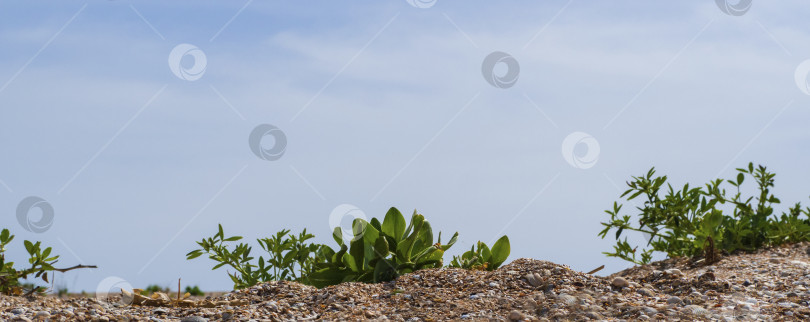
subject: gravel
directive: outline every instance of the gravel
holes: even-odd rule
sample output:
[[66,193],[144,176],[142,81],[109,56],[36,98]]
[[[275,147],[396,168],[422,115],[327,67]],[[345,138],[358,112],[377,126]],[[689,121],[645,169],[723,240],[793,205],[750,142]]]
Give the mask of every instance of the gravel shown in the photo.
[[141,301],[139,305],[120,304],[121,295],[112,295],[104,299],[39,297],[29,299],[18,297],[0,296],[0,321],[21,321],[43,320],[58,321],[200,321],[369,320],[421,321],[498,319],[503,320],[627,320],[736,321],[761,320],[810,320],[810,292],[806,289],[810,282],[810,243],[800,243],[783,247],[725,256],[709,267],[694,259],[676,258],[636,267],[603,277],[578,272],[566,266],[539,260],[519,259],[492,272],[444,268],[424,270],[402,276],[394,281],[380,284],[346,283],[321,289],[292,282],[270,282],[215,297],[180,302],[163,300]]

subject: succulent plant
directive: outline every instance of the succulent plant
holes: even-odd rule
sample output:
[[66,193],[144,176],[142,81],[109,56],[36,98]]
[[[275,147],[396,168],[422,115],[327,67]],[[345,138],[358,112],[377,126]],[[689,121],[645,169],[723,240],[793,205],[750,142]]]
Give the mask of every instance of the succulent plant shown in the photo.
[[491,249],[485,243],[478,241],[475,245],[471,246],[471,249],[460,256],[455,256],[449,267],[468,269],[483,270],[491,271],[496,269],[502,265],[510,253],[510,243],[507,236],[503,236],[497,240]]
[[405,218],[398,209],[391,207],[382,222],[373,217],[370,222],[358,218],[353,221],[352,226],[353,237],[348,246],[343,242],[343,230],[339,227],[334,230],[333,237],[340,247],[336,253],[331,247],[322,247],[319,257],[325,260],[314,264],[314,270],[310,277],[312,284],[318,288],[349,281],[372,282],[390,281],[400,275],[425,268],[443,267],[443,253],[456,242],[458,234],[456,232],[447,244],[441,244],[441,233],[439,233],[436,244],[433,240],[433,229],[422,215],[414,211],[409,224],[406,226]]

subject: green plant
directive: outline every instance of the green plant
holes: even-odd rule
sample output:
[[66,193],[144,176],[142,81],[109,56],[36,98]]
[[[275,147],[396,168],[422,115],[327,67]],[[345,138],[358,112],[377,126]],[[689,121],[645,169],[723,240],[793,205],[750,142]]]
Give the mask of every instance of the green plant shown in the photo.
[[318,288],[349,281],[370,282],[390,281],[400,275],[425,268],[443,267],[443,253],[456,242],[459,233],[455,233],[446,246],[441,244],[441,233],[439,233],[437,243],[433,243],[433,230],[423,216],[414,211],[407,228],[404,216],[393,206],[386,214],[382,223],[376,218],[372,218],[370,222],[358,218],[352,223],[353,237],[349,245],[344,244],[341,227],[334,229],[333,237],[341,248],[336,252],[328,246],[322,247],[318,256],[324,260],[315,262],[310,282]]
[[[810,239],[810,220],[799,218],[802,214],[808,217],[810,209],[802,209],[799,203],[779,217],[773,216],[773,205],[781,202],[770,191],[774,184],[775,174],[768,172],[766,167],[760,165],[756,168],[750,162],[747,168],[738,168],[736,177],[731,180],[716,179],[701,187],[691,187],[687,184],[680,190],[675,190],[667,182],[666,192],[662,191],[668,177],[654,177],[655,171],[653,167],[645,176],[635,177],[628,183],[629,189],[620,196],[630,201],[642,195],[646,198],[642,207],[638,207],[638,225],[633,224],[629,215],[618,215],[623,206],[614,201],[613,209],[604,211],[610,216],[610,221],[601,223],[605,228],[598,234],[604,239],[608,232],[615,229],[616,244],[613,251],[604,254],[640,264],[650,263],[654,251],[665,252],[669,257],[702,255],[710,262],[714,261],[716,249],[731,252],[737,250],[753,250],[761,247],[777,245],[786,242],[804,241]],[[627,241],[618,239],[624,231],[637,231],[648,235],[647,248],[640,251],[640,258],[636,257],[638,247],[631,246]],[[758,191],[758,195],[744,197],[740,189],[747,177],[753,177]],[[737,191],[730,198],[722,186],[727,183]],[[732,214],[726,214],[723,209],[724,204]]]
[[189,286],[186,287],[184,292],[187,293],[188,293],[193,296],[203,296],[206,294],[200,290],[198,286],[194,285],[196,286],[191,287]]
[[[59,255],[51,256],[52,247],[42,249],[41,242],[33,243],[27,240],[23,241],[24,246],[30,257],[28,261],[31,266],[25,269],[19,269],[14,268],[14,262],[7,262],[4,254],[6,250],[6,246],[14,239],[14,235],[11,235],[8,229],[3,229],[0,232],[0,293],[10,295],[22,295],[24,287],[20,282],[21,279],[26,279],[30,274],[35,278],[40,278],[47,283],[48,281],[48,273],[53,272],[63,272],[80,268],[95,268],[96,266],[77,265],[73,267],[62,269],[56,268],[52,265],[58,261]],[[30,284],[30,289],[27,294],[44,292],[47,288]]]
[[167,293],[167,295],[170,291],[170,287],[162,287],[156,284],[151,284],[146,287],[146,288],[142,290],[141,295],[147,296],[152,294],[153,293],[158,292]]
[[[241,240],[241,236],[225,237],[221,224],[214,237],[206,238],[196,243],[201,247],[186,254],[188,261],[205,254],[217,263],[213,269],[228,265],[236,272],[227,272],[236,289],[245,288],[261,282],[275,280],[292,280],[320,288],[349,281],[368,282],[380,282],[393,280],[399,275],[426,268],[439,268],[443,266],[443,254],[457,241],[458,233],[454,234],[447,244],[442,244],[440,232],[435,244],[431,225],[415,210],[408,224],[398,209],[391,207],[381,223],[376,217],[369,220],[355,219],[352,224],[352,237],[350,242],[344,242],[343,231],[340,227],[334,229],[333,236],[339,247],[336,251],[327,245],[313,244],[305,242],[314,237],[305,230],[297,236],[289,234],[289,230],[283,230],[268,238],[256,240],[269,255],[267,261],[262,256],[254,265],[250,246],[244,243],[233,245],[227,244]],[[495,269],[505,261],[509,254],[509,239],[505,235],[497,241],[492,250],[482,243],[468,255],[462,255],[466,268]]]
[[67,287],[64,283],[58,283],[55,289],[57,297],[61,298],[67,296],[69,293],[69,291]]
[[475,245],[471,246],[471,249],[460,256],[454,256],[452,261],[450,267],[467,269],[492,271],[500,267],[509,255],[510,251],[510,244],[507,236],[503,236],[497,240],[491,250],[485,243],[478,241]]
[[298,236],[289,233],[289,229],[277,232],[273,237],[256,240],[268,254],[267,260],[260,256],[256,265],[251,262],[255,258],[250,255],[252,247],[245,243],[239,243],[231,251],[226,243],[241,240],[242,236],[225,237],[221,223],[217,233],[211,237],[196,243],[203,248],[191,251],[187,255],[187,259],[190,260],[207,253],[210,259],[218,262],[212,269],[216,269],[226,265],[234,269],[235,273],[227,272],[234,284],[234,290],[249,287],[261,282],[279,280],[290,280],[310,284],[308,280],[313,264],[316,259],[314,255],[322,245],[306,243],[313,235],[307,233],[305,228]]

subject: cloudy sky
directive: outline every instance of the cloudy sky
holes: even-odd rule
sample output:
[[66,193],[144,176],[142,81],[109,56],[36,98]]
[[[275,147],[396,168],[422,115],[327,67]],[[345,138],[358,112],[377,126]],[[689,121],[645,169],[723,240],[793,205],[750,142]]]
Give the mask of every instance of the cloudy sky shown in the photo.
[[415,208],[445,234],[460,233],[460,239],[449,255],[458,254],[480,239],[489,243],[505,233],[512,241],[511,259],[523,257],[554,261],[585,272],[605,263],[605,274],[631,266],[600,254],[611,249],[614,240],[597,238],[606,210],[624,189],[624,182],[654,166],[678,185],[734,176],[734,168],[755,161],[777,172],[775,193],[787,204],[807,200],[810,190],[807,78],[801,63],[810,58],[810,30],[806,19],[810,6],[804,1],[753,1],[750,7],[713,1],[615,2],[557,1],[478,2],[410,0],[337,2],[249,1],[88,1],[33,2],[0,1],[0,204],[2,224],[18,236],[7,255],[20,263],[25,260],[21,239],[40,240],[62,256],[59,265],[96,264],[99,269],[70,272],[57,277],[57,286],[90,291],[111,276],[138,287],[175,284],[178,277],[205,290],[226,290],[232,286],[223,269],[212,271],[210,259],[185,260],[185,255],[222,223],[227,235],[241,235],[252,241],[285,228],[314,232],[317,241],[332,245],[330,219],[345,223],[357,214],[381,217],[392,205],[409,214]]

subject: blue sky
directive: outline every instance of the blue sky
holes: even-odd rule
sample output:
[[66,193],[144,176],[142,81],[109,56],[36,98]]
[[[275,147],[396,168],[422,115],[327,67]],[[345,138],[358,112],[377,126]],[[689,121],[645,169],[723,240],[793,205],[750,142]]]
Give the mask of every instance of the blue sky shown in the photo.
[[[184,260],[197,240],[214,234],[217,224],[252,241],[284,228],[314,232],[319,242],[331,244],[329,217],[338,205],[352,204],[369,216],[382,216],[391,205],[409,214],[415,208],[445,234],[460,233],[460,241],[449,253],[457,255],[478,240],[489,242],[506,233],[512,241],[512,259],[523,257],[554,261],[584,272],[605,263],[607,274],[630,266],[602,255],[614,242],[597,238],[604,212],[624,189],[624,182],[654,166],[678,185],[734,176],[733,169],[754,161],[777,172],[775,193],[788,205],[808,199],[809,98],[795,81],[796,66],[810,58],[810,34],[804,18],[810,7],[801,1],[767,2],[754,0],[750,10],[739,16],[726,15],[714,1],[673,1],[656,3],[563,1],[469,2],[437,0],[429,8],[417,8],[404,1],[312,2],[307,6],[288,1],[159,1],[25,2],[0,1],[0,208],[7,214],[1,222],[21,239],[39,240],[54,247],[62,265],[97,264],[100,269],[68,272],[56,280],[72,290],[94,290],[106,277],[117,276],[136,287],[174,284],[179,277],[208,291],[232,287],[223,269],[212,271],[209,259]],[[53,225],[43,233],[27,231],[16,219],[17,204],[28,196],[39,196],[54,207]],[[247,137],[259,124],[273,124],[285,134],[287,145],[279,160],[263,160],[252,152]],[[519,77],[513,87],[496,88],[482,76],[482,61],[495,51],[507,53],[519,63]],[[176,76],[169,67],[169,54],[179,44],[191,44],[206,56],[205,72],[193,82]],[[587,144],[568,146],[568,158],[589,163],[568,163],[563,155],[564,139],[577,131],[599,145],[599,154],[589,161]],[[21,244],[13,244],[8,256],[22,262]],[[186,55],[178,65],[188,69],[196,62]],[[498,64],[493,73],[503,75],[506,66]],[[261,141],[266,149],[274,146],[270,139]]]

